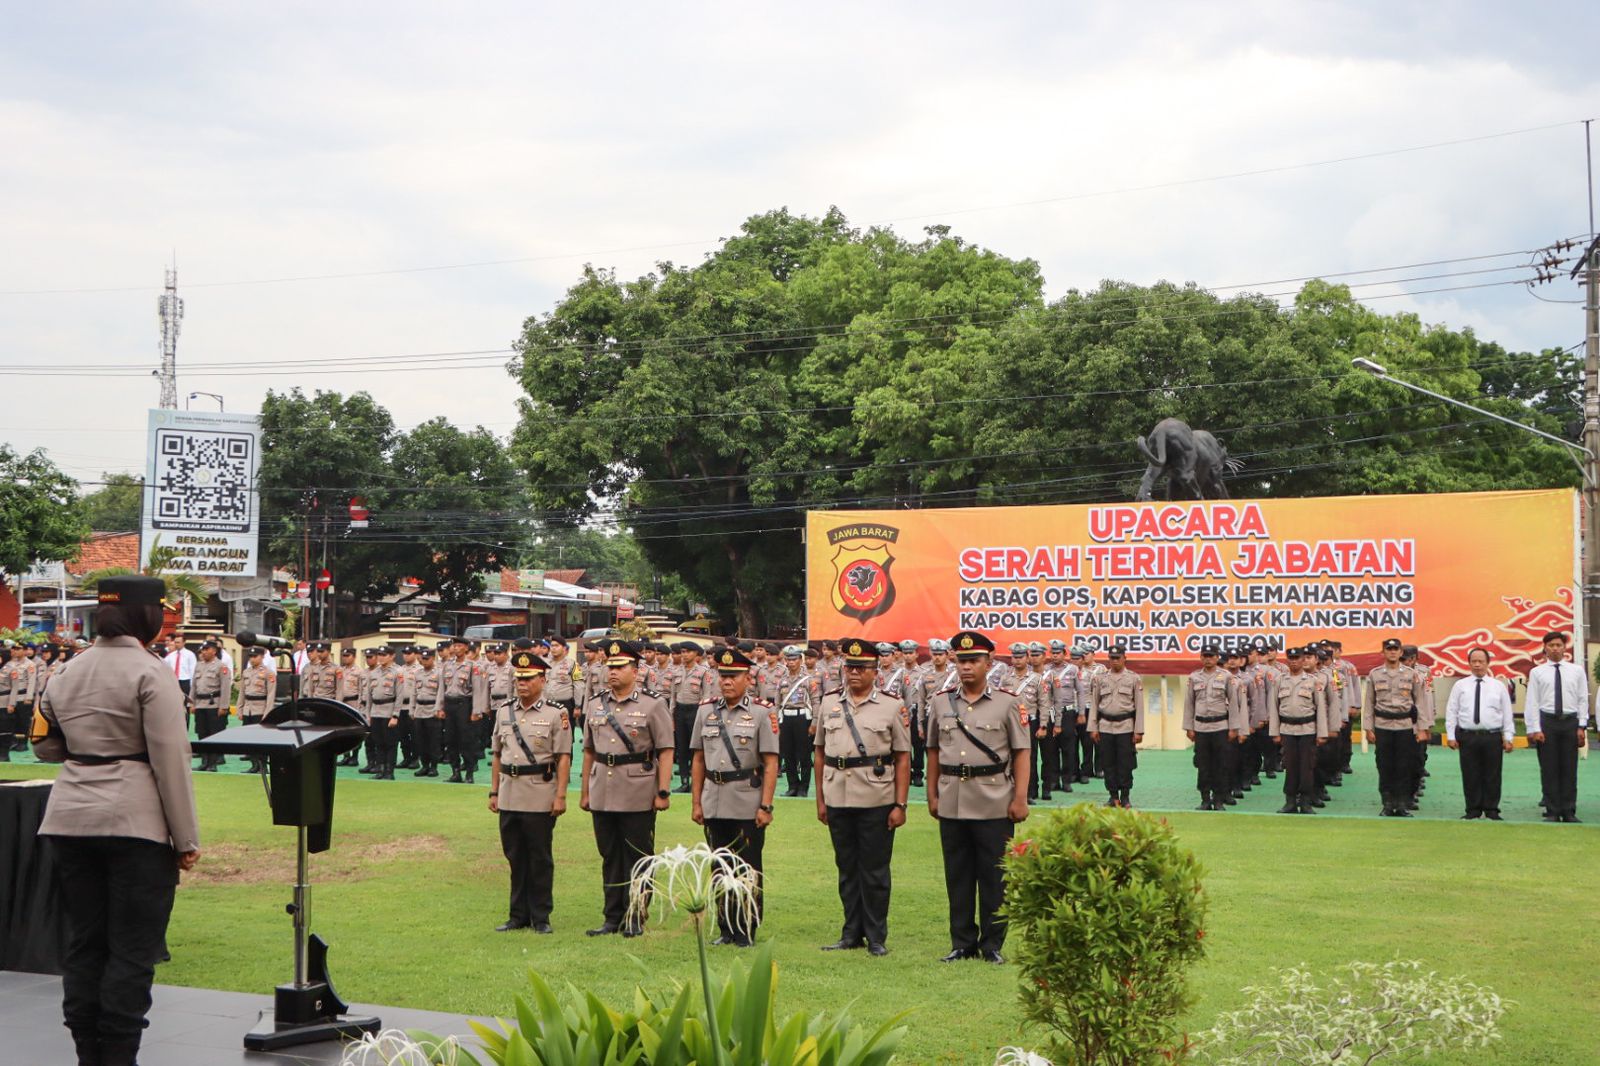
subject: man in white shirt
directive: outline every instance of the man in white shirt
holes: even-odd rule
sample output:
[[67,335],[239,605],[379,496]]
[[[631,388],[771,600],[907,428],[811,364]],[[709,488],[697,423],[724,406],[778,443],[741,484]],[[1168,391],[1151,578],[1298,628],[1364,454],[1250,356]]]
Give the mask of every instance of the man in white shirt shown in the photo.
[[1462,817],[1469,820],[1485,817],[1491,820],[1501,820],[1500,807],[1503,755],[1512,750],[1515,729],[1513,709],[1509,693],[1502,682],[1489,674],[1489,651],[1481,647],[1470,650],[1468,659],[1472,674],[1456,683],[1449,696],[1445,717],[1446,745],[1458,751],[1466,809]]
[[180,633],[174,633],[168,640],[167,646],[168,651],[163,660],[167,669],[173,671],[185,696],[189,695],[195,666],[197,659],[195,653],[187,649],[185,637]]
[[1539,746],[1545,821],[1576,823],[1577,749],[1585,745],[1589,708],[1587,679],[1582,665],[1565,661],[1567,642],[1565,634],[1553,631],[1543,638],[1545,661],[1531,670],[1523,709],[1528,743]]

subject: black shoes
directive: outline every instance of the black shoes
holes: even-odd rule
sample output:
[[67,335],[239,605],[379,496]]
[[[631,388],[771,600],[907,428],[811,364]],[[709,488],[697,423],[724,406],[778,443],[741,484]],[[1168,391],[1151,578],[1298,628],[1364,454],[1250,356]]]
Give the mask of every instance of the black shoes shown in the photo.
[[1561,823],[1575,824],[1580,823],[1580,819],[1576,815],[1570,814],[1560,816]]
[[462,783],[462,778],[459,771],[452,771],[450,777],[446,779],[446,783]]
[[464,783],[471,785],[475,783],[474,776],[474,771],[469,770],[464,775]]
[[544,935],[548,935],[553,933],[553,929],[548,921],[534,923],[531,927],[533,933]]
[[885,956],[890,952],[884,944],[877,942],[873,942],[868,944],[867,950],[869,955],[876,957]]
[[1278,809],[1277,813],[1282,814],[1294,814],[1298,813],[1298,805],[1292,801],[1288,801],[1283,806]]
[[627,923],[623,925],[620,930],[621,935],[626,938],[635,938],[643,935],[644,929],[643,925]]
[[525,929],[529,928],[529,924],[509,920],[495,927],[495,932],[507,932]]
[[618,926],[607,923],[597,928],[584,931],[586,936],[593,937],[616,934],[619,930]]
[[864,945],[864,941],[859,939],[853,940],[843,938],[832,944],[822,946],[820,950],[827,951],[835,951],[860,949]]
[[671,791],[675,794],[687,794],[691,792],[691,787],[688,781],[680,782],[680,784]]
[[977,953],[975,949],[953,949],[939,960],[944,963],[948,963],[970,959],[977,957]]
[[1003,965],[1005,960],[999,951],[994,949],[987,949],[979,952],[978,957],[985,961],[995,965]]

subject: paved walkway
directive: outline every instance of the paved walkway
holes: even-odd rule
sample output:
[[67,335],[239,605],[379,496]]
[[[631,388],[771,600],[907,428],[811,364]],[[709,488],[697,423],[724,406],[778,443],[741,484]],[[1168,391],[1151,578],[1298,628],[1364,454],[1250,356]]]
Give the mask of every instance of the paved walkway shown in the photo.
[[[245,1052],[242,1045],[243,1034],[254,1026],[260,1011],[271,1007],[271,996],[156,985],[150,1021],[139,1056],[140,1066],[326,1066],[340,1062],[342,1047],[334,1042],[309,1044],[273,1053]],[[71,1038],[61,1023],[61,978],[0,970],[0,1062],[54,1066],[76,1062]],[[355,1005],[353,1013],[378,1016],[386,1028],[422,1029],[438,1035],[472,1036],[464,1016],[409,1009]]]

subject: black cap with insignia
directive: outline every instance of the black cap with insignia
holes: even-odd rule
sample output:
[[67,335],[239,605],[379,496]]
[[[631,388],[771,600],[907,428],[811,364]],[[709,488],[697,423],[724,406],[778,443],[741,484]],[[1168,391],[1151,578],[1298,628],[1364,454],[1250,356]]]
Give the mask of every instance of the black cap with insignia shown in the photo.
[[549,668],[547,661],[532,651],[526,650],[520,650],[512,655],[511,661],[516,679],[525,680],[541,676],[547,672]]
[[876,667],[879,659],[875,643],[858,638],[852,638],[844,641],[841,648],[846,665]]
[[1400,649],[1402,646],[1402,641],[1398,638],[1392,637],[1384,640],[1382,646],[1384,650]]
[[255,658],[263,656],[266,650],[264,646],[254,645],[246,648],[246,654],[248,658]]
[[1127,650],[1124,645],[1118,644],[1112,646],[1108,651],[1108,657],[1114,659],[1120,659],[1125,657]]
[[603,644],[603,652],[607,666],[625,666],[636,665],[640,658],[640,652],[637,646],[631,642],[620,640],[612,640]]
[[162,604],[165,585],[161,578],[131,575],[102,578],[97,584],[97,602],[103,605],[139,606],[153,606]]
[[737,675],[748,671],[755,665],[742,649],[733,647],[723,647],[713,657],[718,673],[724,675]]
[[1201,647],[1200,652],[1201,656],[1220,656],[1222,653],[1222,649],[1217,643],[1207,643]]
[[983,633],[976,631],[961,631],[950,639],[950,646],[957,660],[971,660],[992,654],[995,649],[994,642]]

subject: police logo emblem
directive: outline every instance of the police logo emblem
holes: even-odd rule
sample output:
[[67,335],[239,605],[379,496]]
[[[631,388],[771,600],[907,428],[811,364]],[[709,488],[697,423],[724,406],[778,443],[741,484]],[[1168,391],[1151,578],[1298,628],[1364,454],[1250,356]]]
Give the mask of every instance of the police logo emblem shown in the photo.
[[832,561],[835,571],[830,596],[832,604],[839,613],[859,621],[865,621],[889,612],[895,601],[895,590],[890,571],[895,559],[888,546],[897,541],[899,530],[893,527],[864,524],[854,524],[829,531],[829,543],[836,547]]

